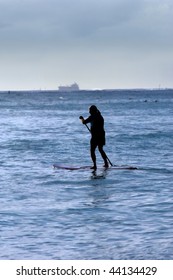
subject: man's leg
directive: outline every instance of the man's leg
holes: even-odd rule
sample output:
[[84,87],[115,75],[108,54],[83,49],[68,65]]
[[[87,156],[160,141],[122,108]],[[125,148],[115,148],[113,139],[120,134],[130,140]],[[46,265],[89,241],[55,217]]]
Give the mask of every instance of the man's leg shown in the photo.
[[104,167],[108,167],[109,166],[108,162],[107,157],[103,149],[103,146],[101,145],[99,145],[98,148],[101,155],[104,161]]
[[90,148],[91,159],[92,159],[94,165],[93,165],[92,169],[96,170],[97,169],[96,162],[96,158],[95,151],[97,146],[95,142],[91,139]]

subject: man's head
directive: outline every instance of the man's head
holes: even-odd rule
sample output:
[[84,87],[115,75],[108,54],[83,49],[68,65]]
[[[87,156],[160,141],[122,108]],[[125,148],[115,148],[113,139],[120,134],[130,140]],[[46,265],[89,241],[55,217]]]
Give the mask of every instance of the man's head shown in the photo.
[[94,105],[92,105],[89,109],[89,113],[92,115],[97,113],[98,111],[97,107]]

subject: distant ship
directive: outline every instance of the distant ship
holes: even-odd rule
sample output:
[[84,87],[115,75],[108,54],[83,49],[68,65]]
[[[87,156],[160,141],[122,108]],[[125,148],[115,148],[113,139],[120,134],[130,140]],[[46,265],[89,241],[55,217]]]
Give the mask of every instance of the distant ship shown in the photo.
[[59,86],[58,89],[59,91],[64,92],[75,92],[80,90],[78,84],[76,83],[71,84],[73,85],[65,86]]

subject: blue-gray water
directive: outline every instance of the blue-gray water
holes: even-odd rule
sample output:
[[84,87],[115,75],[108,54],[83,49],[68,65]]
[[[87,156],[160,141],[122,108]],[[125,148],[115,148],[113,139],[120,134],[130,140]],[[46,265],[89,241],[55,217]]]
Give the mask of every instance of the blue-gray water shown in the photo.
[[[0,93],[0,249],[0,259],[173,259],[173,109],[173,91],[169,90],[149,91],[87,92],[69,94],[55,92],[25,93],[27,92]],[[99,168],[94,176],[90,170],[56,170],[51,167],[55,163],[80,166],[91,164],[89,152],[89,144],[90,136],[88,131],[79,120],[79,115],[88,116],[88,107],[93,104],[97,105],[104,117],[107,140],[105,150],[112,163],[119,165],[130,165],[138,167],[138,170],[109,170],[105,172]],[[103,162],[97,152],[98,165],[102,166]]]

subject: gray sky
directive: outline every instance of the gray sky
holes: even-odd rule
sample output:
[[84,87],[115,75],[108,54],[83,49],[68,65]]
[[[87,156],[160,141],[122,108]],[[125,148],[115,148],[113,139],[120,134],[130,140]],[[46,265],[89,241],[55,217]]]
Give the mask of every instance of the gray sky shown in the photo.
[[77,82],[81,89],[112,88],[144,88],[173,87],[173,0],[0,0],[0,90],[27,89],[57,89],[59,85],[65,85]]

